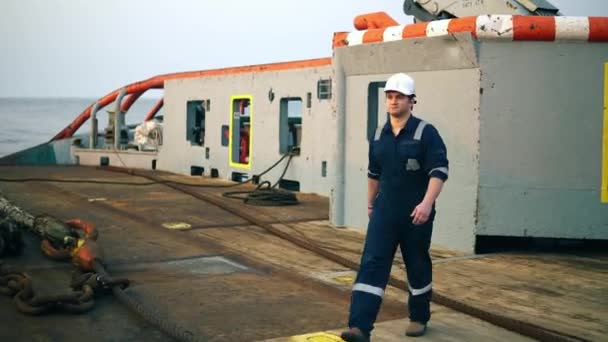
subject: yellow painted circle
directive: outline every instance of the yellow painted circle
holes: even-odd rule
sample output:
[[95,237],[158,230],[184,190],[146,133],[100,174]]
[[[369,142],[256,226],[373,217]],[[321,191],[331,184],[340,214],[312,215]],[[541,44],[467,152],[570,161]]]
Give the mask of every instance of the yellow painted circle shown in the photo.
[[175,230],[186,230],[191,228],[191,225],[187,223],[183,222],[166,222],[168,223],[163,223],[162,226],[168,229]]

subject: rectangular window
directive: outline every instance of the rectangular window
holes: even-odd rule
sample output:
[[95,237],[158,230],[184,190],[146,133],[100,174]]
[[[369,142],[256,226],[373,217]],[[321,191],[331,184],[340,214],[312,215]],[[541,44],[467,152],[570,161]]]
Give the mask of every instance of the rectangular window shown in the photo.
[[374,137],[377,127],[383,126],[387,119],[386,103],[385,101],[384,92],[385,82],[373,82],[368,85],[368,99],[367,122],[367,135],[368,141],[372,141]]
[[252,122],[253,118],[252,101],[252,96],[248,95],[231,96],[230,113],[230,127],[229,156],[230,166],[249,169],[251,167],[252,135],[253,127]]
[[295,147],[300,147],[302,134],[302,123],[303,103],[301,98],[282,98],[280,102],[279,136],[279,151],[282,155],[290,151]]
[[229,146],[230,134],[230,125],[222,125],[221,128],[221,146],[225,146],[227,147]]
[[203,105],[204,101],[200,100],[194,101],[187,101],[187,113],[186,136],[187,140],[191,143],[192,146],[203,146],[205,137],[205,109]]
[[318,99],[322,100],[325,99],[330,99],[331,97],[332,85],[331,79],[322,79],[318,81],[317,86],[317,95]]

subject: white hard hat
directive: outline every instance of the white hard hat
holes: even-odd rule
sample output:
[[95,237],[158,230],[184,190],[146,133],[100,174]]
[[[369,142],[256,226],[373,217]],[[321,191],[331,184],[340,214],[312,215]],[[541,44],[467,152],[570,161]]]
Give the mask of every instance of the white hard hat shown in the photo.
[[396,91],[408,96],[415,95],[415,85],[414,81],[411,77],[406,74],[402,73],[397,73],[388,78],[384,90],[385,92],[392,91]]

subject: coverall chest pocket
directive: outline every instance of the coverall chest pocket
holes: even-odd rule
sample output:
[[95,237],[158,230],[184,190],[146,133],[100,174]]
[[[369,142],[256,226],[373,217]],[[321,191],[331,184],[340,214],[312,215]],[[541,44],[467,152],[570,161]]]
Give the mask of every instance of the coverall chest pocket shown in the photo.
[[413,141],[409,141],[401,142],[398,147],[398,153],[401,165],[406,172],[413,172],[421,170],[422,158],[422,147],[420,141]]

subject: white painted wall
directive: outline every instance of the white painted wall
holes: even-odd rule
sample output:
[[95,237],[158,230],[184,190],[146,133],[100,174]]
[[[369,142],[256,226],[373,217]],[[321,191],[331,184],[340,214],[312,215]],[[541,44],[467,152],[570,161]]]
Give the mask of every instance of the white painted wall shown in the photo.
[[[217,168],[221,177],[228,179],[233,171],[246,173],[250,176],[261,172],[271,165],[281,157],[279,150],[279,125],[280,99],[286,97],[300,97],[303,101],[303,106],[301,154],[293,159],[284,179],[300,181],[301,191],[328,195],[331,187],[329,177],[321,177],[321,163],[325,160],[328,164],[328,174],[332,167],[331,146],[334,142],[335,121],[330,100],[317,100],[317,80],[331,77],[332,70],[331,66],[312,68],[237,74],[223,76],[167,81],[165,85],[164,128],[164,137],[163,146],[159,154],[159,169],[188,174],[192,165],[204,167],[206,176],[210,174],[211,168]],[[229,146],[221,146],[221,126],[229,124],[231,109],[230,97],[234,95],[253,95],[252,107],[253,119],[251,170],[229,166]],[[204,147],[192,146],[186,138],[186,101],[211,99],[211,110],[206,113],[206,134]],[[281,164],[263,178],[275,182],[283,169]],[[312,93],[312,108],[306,108],[306,97],[308,92]],[[269,100],[268,93],[271,87],[275,94],[273,102]],[[210,158],[205,160],[205,147],[210,147]]]
[[103,157],[109,157],[109,166],[142,169],[151,170],[152,168],[152,161],[158,158],[157,152],[145,152],[121,150],[122,151],[116,151],[108,149],[98,149],[92,150],[88,149],[74,148],[73,152],[77,159],[79,165],[96,166],[100,166],[100,159]]

